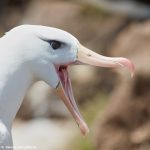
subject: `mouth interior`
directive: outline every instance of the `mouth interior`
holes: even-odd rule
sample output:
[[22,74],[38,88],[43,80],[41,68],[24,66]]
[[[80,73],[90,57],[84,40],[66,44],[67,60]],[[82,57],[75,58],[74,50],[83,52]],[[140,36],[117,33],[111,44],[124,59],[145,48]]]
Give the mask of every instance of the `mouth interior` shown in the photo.
[[65,103],[66,105],[67,106],[78,125],[83,135],[84,134],[88,133],[88,128],[86,124],[83,119],[82,115],[80,113],[76,103],[74,97],[72,89],[71,83],[68,72],[68,66],[61,66],[57,67],[57,72],[60,79],[61,84],[63,88],[65,94],[67,98],[67,102]]
[[71,83],[68,73],[67,66],[61,66],[60,68],[59,66],[58,72],[60,79],[61,82],[65,92],[67,96],[70,101],[71,104],[75,110],[79,113],[79,111],[76,103],[75,102],[74,96],[73,95]]

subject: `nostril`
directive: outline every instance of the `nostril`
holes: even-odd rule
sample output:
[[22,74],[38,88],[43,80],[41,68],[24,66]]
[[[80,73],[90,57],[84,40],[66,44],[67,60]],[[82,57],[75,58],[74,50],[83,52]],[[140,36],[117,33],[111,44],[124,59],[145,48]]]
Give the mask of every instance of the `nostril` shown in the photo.
[[91,54],[87,54],[87,56],[91,56]]

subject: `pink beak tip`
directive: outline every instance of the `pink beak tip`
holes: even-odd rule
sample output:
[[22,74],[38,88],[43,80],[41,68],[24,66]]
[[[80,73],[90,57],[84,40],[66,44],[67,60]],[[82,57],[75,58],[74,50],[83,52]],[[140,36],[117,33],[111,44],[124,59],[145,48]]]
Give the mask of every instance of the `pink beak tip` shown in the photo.
[[133,63],[130,61],[129,64],[129,69],[131,73],[131,78],[135,77],[134,76],[135,71],[135,67]]
[[129,59],[124,58],[123,57],[119,63],[123,65],[123,66],[128,68],[130,72],[131,76],[131,78],[133,78],[135,70],[135,66],[134,65]]
[[79,127],[81,131],[82,135],[86,136],[89,132],[89,129],[87,125],[86,124],[79,126]]

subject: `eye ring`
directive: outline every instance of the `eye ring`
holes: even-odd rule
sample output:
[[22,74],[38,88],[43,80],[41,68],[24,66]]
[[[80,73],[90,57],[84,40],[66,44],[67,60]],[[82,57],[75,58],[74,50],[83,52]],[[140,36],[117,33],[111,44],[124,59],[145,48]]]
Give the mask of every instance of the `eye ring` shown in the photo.
[[59,49],[61,46],[61,42],[53,40],[54,41],[50,41],[50,43],[51,47],[55,50]]

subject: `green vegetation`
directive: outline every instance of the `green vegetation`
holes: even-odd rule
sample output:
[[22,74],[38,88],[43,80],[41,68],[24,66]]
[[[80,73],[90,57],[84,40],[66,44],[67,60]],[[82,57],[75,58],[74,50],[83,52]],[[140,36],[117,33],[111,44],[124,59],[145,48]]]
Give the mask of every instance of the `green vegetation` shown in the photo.
[[108,101],[108,96],[105,94],[99,93],[101,94],[96,95],[94,99],[92,100],[88,100],[88,102],[84,106],[82,109],[81,107],[82,113],[87,123],[90,125],[92,124],[95,118],[98,114],[103,111]]
[[[82,108],[79,110],[82,110],[82,113],[89,127],[90,129],[94,121],[97,116],[98,115],[103,111],[107,104],[108,100],[108,96],[107,96],[104,94],[99,94],[94,98],[96,99],[88,101],[86,105]],[[91,136],[91,134],[88,135],[84,137],[79,134],[71,144],[70,147],[71,145],[71,150],[93,150],[93,146]]]

